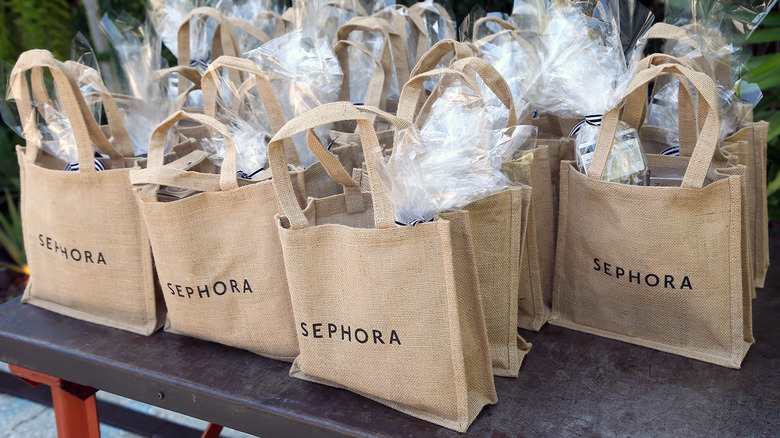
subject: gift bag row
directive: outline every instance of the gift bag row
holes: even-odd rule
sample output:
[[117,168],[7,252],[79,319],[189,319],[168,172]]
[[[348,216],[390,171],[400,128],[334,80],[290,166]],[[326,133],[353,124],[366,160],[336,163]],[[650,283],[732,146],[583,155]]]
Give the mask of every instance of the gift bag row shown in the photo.
[[[616,65],[609,52],[623,45],[600,26],[620,26],[603,14],[619,12],[602,3],[588,14],[572,5],[537,9],[537,24],[524,23],[523,16],[475,18],[470,42],[434,38],[435,32],[412,32],[425,14],[397,7],[354,18],[339,27],[333,45],[313,27],[285,33],[280,25],[269,38],[261,29],[209,8],[192,9],[177,25],[179,66],[171,68],[130,57],[122,66],[134,92],[113,92],[96,69],[78,61],[60,62],[44,49],[24,52],[11,70],[6,104],[27,144],[17,148],[21,179],[24,238],[31,275],[22,301],[73,317],[149,336],[158,329],[232,346],[292,363],[291,376],[345,388],[409,414],[463,432],[486,405],[498,402],[492,376],[516,377],[531,346],[518,335],[518,328],[538,331],[550,323],[738,369],[753,340],[750,302],[768,267],[765,179],[767,123],[751,121],[751,104],[735,97],[727,74],[717,72],[702,39],[695,29],[647,22],[633,28],[632,52]],[[697,50],[641,56],[650,37],[681,42]],[[212,41],[210,55],[193,62],[185,47],[198,48],[197,27]],[[244,52],[236,28],[266,44]],[[604,39],[583,38],[578,24],[601,30]],[[282,22],[283,15],[267,14],[265,26]],[[103,18],[119,41],[121,25]],[[122,46],[129,53],[147,42]],[[209,36],[207,22],[220,23]]]

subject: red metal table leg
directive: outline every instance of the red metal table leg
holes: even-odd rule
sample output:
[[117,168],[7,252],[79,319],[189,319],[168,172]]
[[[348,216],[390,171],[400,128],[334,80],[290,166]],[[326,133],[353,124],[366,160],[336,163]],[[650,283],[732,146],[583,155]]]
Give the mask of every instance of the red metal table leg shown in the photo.
[[10,371],[16,376],[34,386],[41,384],[50,385],[59,438],[99,438],[100,436],[95,396],[96,389],[12,365],[9,365]]
[[201,437],[202,438],[218,438],[223,428],[223,426],[212,423],[209,423],[209,424],[204,432]]

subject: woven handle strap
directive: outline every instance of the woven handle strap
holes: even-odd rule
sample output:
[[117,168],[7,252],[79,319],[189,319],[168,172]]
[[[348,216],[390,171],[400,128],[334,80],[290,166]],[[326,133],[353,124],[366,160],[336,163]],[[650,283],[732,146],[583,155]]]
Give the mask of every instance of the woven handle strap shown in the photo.
[[[452,35],[456,35],[456,31],[454,26],[454,22],[446,8],[439,3],[431,3],[419,2],[412,5],[407,9],[410,16],[418,16],[424,19],[424,15],[430,13],[435,13],[439,15],[444,22],[449,34]],[[430,10],[431,6],[435,10]]]
[[[37,127],[33,105],[34,100],[30,101],[30,89],[26,76],[26,71],[46,68],[50,71],[68,119],[71,124],[78,152],[78,160],[80,172],[87,173],[95,171],[93,142],[99,151],[109,156],[115,169],[124,167],[124,160],[107,139],[92,115],[73,76],[65,65],[55,59],[51,53],[45,50],[31,50],[21,54],[12,70],[9,84],[18,109],[27,143],[26,158],[33,163],[38,158],[40,151],[37,144],[42,135]],[[33,92],[33,96],[42,96],[46,94],[45,89]],[[43,87],[43,82],[35,82],[34,88]]]
[[[379,177],[375,161],[371,157],[374,150],[380,148],[379,142],[372,124],[371,115],[379,116],[393,123],[398,130],[410,127],[409,123],[373,107],[363,106],[355,106],[346,102],[336,102],[320,106],[293,119],[276,134],[269,144],[269,159],[274,177],[273,182],[281,205],[290,222],[291,228],[296,229],[307,228],[309,224],[297,200],[289,174],[283,172],[287,165],[281,140],[316,127],[342,121],[357,120],[372,194],[376,228],[393,228],[395,224],[392,204]],[[325,148],[318,142],[309,142],[310,149],[320,149],[320,155]],[[325,168],[333,178],[332,169]]]
[[[705,74],[694,71],[678,64],[665,64],[637,72],[629,85],[626,97],[640,89],[644,89],[649,82],[662,75],[672,73],[678,74],[687,79],[691,82],[707,106],[707,113],[701,135],[699,136],[682,183],[683,188],[702,188],[705,183],[707,173],[717,147],[719,126],[717,96],[714,83],[710,77]],[[588,173],[589,178],[601,180],[605,172],[619,121],[622,107],[618,106],[605,114],[603,118],[593,158]]]
[[[247,59],[229,56],[221,56],[210,64],[203,76],[201,85],[203,92],[204,113],[213,117],[217,116],[217,103],[216,98],[219,91],[218,80],[219,70],[225,68],[229,71],[246,73],[253,76],[246,80],[253,81],[273,131],[277,132],[287,122],[281,106],[268,79],[265,75],[253,61]],[[301,163],[292,140],[289,140],[284,147],[289,155],[291,164],[297,167],[301,167]],[[241,85],[240,92],[245,92],[249,89],[246,83]],[[243,99],[244,95],[240,93],[239,97]]]
[[[108,90],[102,80],[98,71],[88,66],[70,60],[62,63],[74,78],[83,78],[83,82],[90,85],[96,89],[100,90],[100,99],[105,103],[104,107],[113,138],[113,142],[109,141],[110,147],[101,141],[96,142],[102,153],[110,156],[114,168],[120,168],[125,167],[124,162],[120,157],[112,156],[111,147],[121,156],[131,157],[134,155],[131,141],[112,95]],[[47,91],[44,78],[44,68],[40,66],[31,68],[31,77],[33,98],[35,102],[48,104],[51,108],[56,108]]]
[[419,75],[421,73],[435,69],[444,56],[454,51],[457,60],[473,56],[474,54],[470,47],[466,44],[450,39],[444,39],[435,44],[421,56],[411,73],[412,77]]
[[403,88],[398,107],[398,116],[406,120],[418,122],[421,115],[427,114],[434,101],[439,97],[439,91],[437,87],[419,111],[417,107],[424,90],[424,83],[427,78],[447,74],[457,74],[471,88],[478,93],[480,93],[475,77],[465,74],[468,69],[474,70],[482,79],[485,83],[509,110],[507,126],[513,126],[517,124],[513,98],[508,85],[501,75],[486,61],[473,57],[456,61],[451,68],[433,70],[419,74],[411,79]]
[[255,21],[260,20],[267,20],[274,19],[274,38],[284,35],[286,32],[286,26],[284,18],[280,15],[272,11],[265,10],[258,13],[255,18]]
[[479,28],[486,25],[489,23],[493,23],[498,24],[502,29],[512,31],[519,29],[517,27],[508,21],[497,17],[487,16],[477,19],[474,23],[472,29],[472,34],[475,39],[478,34]]
[[365,98],[362,103],[366,105],[373,106],[385,109],[388,95],[392,79],[392,60],[389,48],[386,44],[379,60],[369,49],[358,43],[348,40],[340,40],[333,47],[341,65],[343,73],[343,80],[338,99],[340,101],[350,101],[350,89],[349,85],[350,79],[349,70],[348,47],[354,47],[370,57],[376,63],[376,67],[372,76],[369,82]]
[[113,145],[122,156],[129,157],[135,156],[131,139],[127,131],[113,95],[107,88],[96,70],[82,64],[72,61],[66,61],[64,64],[71,72],[76,77],[84,77],[88,78],[87,83],[100,91],[102,100],[108,123],[113,139]]
[[[655,23],[649,30],[647,34],[647,39],[660,39],[672,41],[688,45],[694,53],[700,50],[698,42],[692,37],[691,33],[682,28],[666,23]],[[730,85],[731,79],[730,63],[728,55],[722,59],[713,60],[716,62],[715,67],[710,63],[712,60],[705,57],[699,51],[699,55],[692,60],[697,67],[696,70],[701,70],[718,83],[725,86]]]
[[[706,116],[707,107],[704,99],[698,99],[698,108],[694,108],[693,97],[686,79],[676,75],[680,81],[680,86],[678,90],[678,114],[680,154],[684,156],[691,156]],[[622,120],[638,130],[645,120],[648,111],[647,84],[634,93],[627,96],[625,100],[625,107]],[[641,60],[637,65],[635,71],[642,71],[658,65],[669,64],[678,64],[695,71],[695,67],[687,60],[664,54],[653,54]]]
[[392,54],[392,59],[394,66],[396,77],[399,84],[403,84],[409,79],[410,69],[407,47],[405,27],[403,33],[399,33],[396,29],[392,28],[387,21],[374,17],[363,17],[359,16],[353,18],[337,30],[337,40],[347,40],[351,32],[356,31],[377,31],[382,34],[385,44],[389,44]]
[[510,87],[502,75],[488,62],[482,59],[474,57],[469,57],[457,61],[451,65],[452,69],[458,71],[464,71],[472,70],[481,77],[483,81],[508,109],[509,113],[506,127],[509,127],[517,125],[516,111],[513,96]]
[[[228,22],[219,10],[208,7],[198,7],[189,12],[180,25],[178,32],[178,66],[190,66],[190,20],[196,17],[204,21],[208,16],[219,23],[212,42],[212,58],[216,58],[221,55],[240,56],[241,52],[236,34],[232,24]],[[188,81],[179,79],[179,94],[183,94],[189,87]],[[240,83],[241,79],[236,72],[232,72],[230,79],[235,83]]]
[[[237,155],[235,145],[226,126],[214,118],[200,114],[177,111],[162,122],[156,127],[151,136],[147,165],[146,169],[133,169],[130,176],[130,182],[134,185],[149,185],[142,194],[142,198],[149,199],[156,194],[160,186],[164,185],[199,191],[227,191],[237,189],[238,185],[237,166],[236,161]],[[176,166],[164,165],[164,153],[167,143],[168,132],[175,124],[184,119],[190,119],[208,128],[215,130],[225,138],[225,154],[219,175],[207,174],[185,170]]]

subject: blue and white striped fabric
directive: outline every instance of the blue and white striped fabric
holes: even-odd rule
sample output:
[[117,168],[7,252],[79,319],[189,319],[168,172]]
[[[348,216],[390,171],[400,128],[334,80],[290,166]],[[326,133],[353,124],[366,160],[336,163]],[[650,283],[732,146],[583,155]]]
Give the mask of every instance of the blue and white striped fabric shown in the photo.
[[572,137],[576,136],[582,127],[583,125],[587,124],[593,126],[600,126],[602,121],[602,115],[588,115],[574,127],[568,136]]
[[[73,163],[67,164],[64,170],[67,171],[79,171],[79,166],[78,162]],[[101,171],[106,170],[105,166],[104,165],[100,159],[96,158],[95,159],[95,170],[97,171]]]

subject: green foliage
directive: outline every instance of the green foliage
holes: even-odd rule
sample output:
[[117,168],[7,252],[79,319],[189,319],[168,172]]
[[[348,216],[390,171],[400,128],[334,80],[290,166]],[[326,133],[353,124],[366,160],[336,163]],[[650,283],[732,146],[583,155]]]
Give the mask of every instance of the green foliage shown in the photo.
[[747,42],[753,45],[755,56],[748,61],[747,65],[749,72],[745,78],[750,81],[758,83],[764,95],[764,99],[755,107],[754,116],[755,120],[767,120],[770,124],[768,139],[768,147],[767,158],[768,162],[767,189],[770,218],[780,221],[780,113],[777,109],[780,105],[780,56],[777,49],[780,42],[780,11],[774,10],[767,15],[760,28],[753,33]]
[[19,210],[16,208],[15,201],[8,190],[6,188],[5,197],[7,213],[0,215],[0,245],[10,256],[14,263],[0,262],[0,267],[12,270],[21,274],[29,275],[24,248],[21,217]]
[[60,59],[67,59],[70,52],[70,43],[75,32],[71,29],[74,18],[80,16],[79,3],[65,0],[4,0],[2,8],[4,30],[3,41],[0,45],[0,57],[9,60],[15,59],[22,51],[34,48],[45,48],[51,51]]

